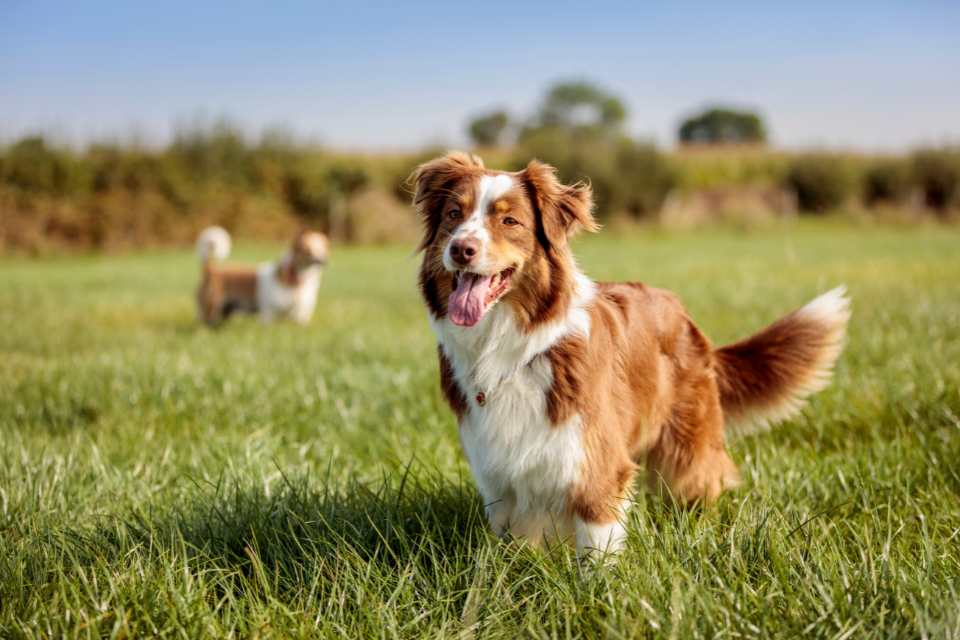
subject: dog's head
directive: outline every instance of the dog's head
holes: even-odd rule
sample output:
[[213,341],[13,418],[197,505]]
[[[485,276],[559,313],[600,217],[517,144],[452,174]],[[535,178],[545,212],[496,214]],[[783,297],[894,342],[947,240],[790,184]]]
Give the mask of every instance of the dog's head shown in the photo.
[[414,203],[422,217],[425,232],[420,247],[424,254],[420,285],[433,314],[438,317],[447,316],[454,324],[471,328],[500,300],[515,298],[518,305],[529,307],[522,299],[523,295],[556,279],[552,271],[569,263],[568,240],[578,229],[596,230],[597,226],[591,214],[592,200],[589,185],[562,185],[551,166],[533,160],[520,172],[488,171],[476,156],[456,152],[420,165],[411,177],[415,188]]
[[290,253],[292,264],[298,269],[303,269],[314,266],[324,266],[328,259],[329,242],[325,234],[316,231],[308,230],[301,230],[294,238],[291,245]]

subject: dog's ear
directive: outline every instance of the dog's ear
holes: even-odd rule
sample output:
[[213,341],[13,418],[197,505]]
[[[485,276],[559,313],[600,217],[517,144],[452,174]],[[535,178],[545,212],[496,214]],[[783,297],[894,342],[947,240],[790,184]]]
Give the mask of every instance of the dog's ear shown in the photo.
[[444,203],[458,182],[466,176],[483,170],[484,166],[482,160],[477,156],[461,152],[451,152],[446,155],[419,165],[406,181],[413,186],[413,204],[420,214],[424,227],[424,235],[417,251],[423,251],[433,242],[442,219]]
[[533,204],[538,221],[538,236],[546,249],[565,246],[569,238],[582,229],[592,233],[600,229],[592,214],[592,189],[588,184],[581,182],[571,185],[563,185],[557,178],[555,169],[551,166],[533,159],[521,173],[522,179]]

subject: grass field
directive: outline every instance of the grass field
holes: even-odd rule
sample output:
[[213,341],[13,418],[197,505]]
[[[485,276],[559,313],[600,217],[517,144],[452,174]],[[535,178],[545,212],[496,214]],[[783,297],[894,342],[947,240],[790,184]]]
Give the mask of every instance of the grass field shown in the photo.
[[[128,637],[521,637],[960,637],[960,230],[942,228],[894,229],[807,223],[747,234],[726,230],[688,235],[650,234],[582,239],[577,245],[582,267],[597,279],[637,279],[678,291],[705,332],[718,343],[743,336],[838,283],[848,284],[854,308],[849,344],[832,385],[799,417],[771,432],[732,443],[745,485],[708,510],[680,510],[641,493],[631,514],[629,547],[613,569],[582,573],[566,548],[537,551],[493,539],[485,532],[480,503],[458,446],[455,424],[438,391],[434,344],[413,284],[417,261],[408,249],[335,249],[314,322],[307,328],[239,320],[216,332],[196,327],[192,303],[197,267],[189,252],[47,260],[0,259],[0,637],[103,636]],[[237,257],[272,257],[278,249],[246,247]]]

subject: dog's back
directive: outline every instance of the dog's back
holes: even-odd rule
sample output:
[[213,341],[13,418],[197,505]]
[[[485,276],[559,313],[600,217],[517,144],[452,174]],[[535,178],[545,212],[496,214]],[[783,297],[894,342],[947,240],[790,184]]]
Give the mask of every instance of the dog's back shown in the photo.
[[255,268],[230,265],[219,265],[215,262],[226,259],[230,253],[231,241],[229,234],[225,229],[215,226],[206,229],[199,235],[196,245],[196,251],[202,267],[201,282],[197,292],[198,310],[201,320],[210,326],[214,326],[236,311],[257,312],[257,273]]

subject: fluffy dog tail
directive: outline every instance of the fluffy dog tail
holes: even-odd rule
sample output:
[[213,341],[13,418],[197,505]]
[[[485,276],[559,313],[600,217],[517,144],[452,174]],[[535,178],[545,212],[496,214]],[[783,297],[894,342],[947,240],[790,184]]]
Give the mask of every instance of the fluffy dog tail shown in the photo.
[[768,427],[792,416],[801,409],[806,398],[824,388],[829,382],[833,367],[842,349],[847,323],[850,316],[850,306],[845,287],[840,286],[822,295],[747,339],[721,348],[715,352],[717,377],[722,407],[728,424],[737,432],[744,433]]
[[204,266],[208,265],[214,260],[223,260],[227,258],[231,249],[231,239],[229,233],[221,227],[217,226],[212,226],[203,230],[198,237],[196,244],[196,252],[200,261]]

